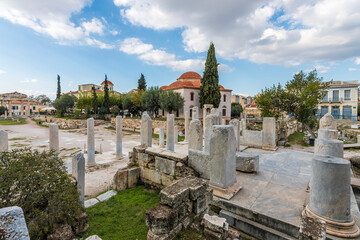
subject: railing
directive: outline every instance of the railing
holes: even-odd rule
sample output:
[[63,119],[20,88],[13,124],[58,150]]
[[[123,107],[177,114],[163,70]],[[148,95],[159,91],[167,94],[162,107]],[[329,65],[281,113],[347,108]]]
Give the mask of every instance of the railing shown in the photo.
[[[328,103],[335,102],[342,102],[345,100],[343,98],[337,97],[339,98],[326,98],[321,100],[321,102],[330,102]],[[350,99],[345,99],[346,100],[352,100]]]
[[[345,119],[349,119],[353,121],[357,121],[357,115],[344,115],[336,114],[332,114],[332,116],[336,119],[341,120]],[[326,114],[317,114],[317,117],[320,118],[324,116]]]

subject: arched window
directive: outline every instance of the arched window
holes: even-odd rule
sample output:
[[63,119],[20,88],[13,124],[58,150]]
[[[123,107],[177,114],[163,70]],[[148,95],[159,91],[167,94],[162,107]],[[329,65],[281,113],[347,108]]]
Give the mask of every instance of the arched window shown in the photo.
[[[222,111],[222,116],[226,116],[226,106],[223,106]],[[225,95],[224,94],[224,96],[225,96]]]
[[190,95],[190,100],[193,101],[194,101],[194,92],[191,92]]
[[193,107],[195,106],[191,105],[189,108],[189,115],[192,120]]
[[223,101],[226,102],[226,95],[224,93],[223,97]]

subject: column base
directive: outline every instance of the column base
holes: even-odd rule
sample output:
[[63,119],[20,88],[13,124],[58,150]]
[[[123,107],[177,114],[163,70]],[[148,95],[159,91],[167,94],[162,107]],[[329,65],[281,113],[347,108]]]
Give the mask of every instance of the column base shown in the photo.
[[213,195],[224,199],[229,200],[243,187],[239,186],[237,182],[236,181],[233,185],[227,188],[226,189],[222,188],[209,184],[210,188],[214,189],[213,190]]
[[86,163],[87,168],[88,167],[91,167],[96,166],[96,163]]
[[262,146],[263,151],[264,150],[275,151],[279,148],[276,146]]
[[319,216],[314,213],[306,206],[302,213],[303,216],[306,216],[319,219],[324,221],[325,223],[326,221],[326,233],[335,236],[343,238],[352,238],[360,236],[360,232],[358,227],[353,219],[351,222],[342,223],[333,221],[323,217]]

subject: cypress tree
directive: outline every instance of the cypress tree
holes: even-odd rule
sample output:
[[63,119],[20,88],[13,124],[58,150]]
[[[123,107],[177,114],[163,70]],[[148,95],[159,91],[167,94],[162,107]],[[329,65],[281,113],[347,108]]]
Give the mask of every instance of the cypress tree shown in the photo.
[[60,77],[61,76],[57,75],[57,92],[56,99],[60,98],[61,94],[60,78]]
[[141,76],[139,80],[138,81],[138,89],[140,90],[144,90],[145,92],[146,88],[146,81],[144,76],[141,72]]
[[104,106],[106,109],[106,113],[109,113],[110,104],[109,95],[109,90],[108,85],[107,76],[105,73],[105,79],[104,94]]
[[94,85],[92,88],[92,96],[93,94],[92,102],[93,110],[96,115],[97,113],[98,104],[96,91]]
[[200,92],[199,93],[200,101],[200,105],[202,108],[204,104],[213,104],[214,108],[218,108],[221,100],[221,95],[219,86],[218,65],[215,54],[215,48],[213,43],[211,42],[208,50],[206,63],[205,64],[205,70],[203,76],[201,80]]

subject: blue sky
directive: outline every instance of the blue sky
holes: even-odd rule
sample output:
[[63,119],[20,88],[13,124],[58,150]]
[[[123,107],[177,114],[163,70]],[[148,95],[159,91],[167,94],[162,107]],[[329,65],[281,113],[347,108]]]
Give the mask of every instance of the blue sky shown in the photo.
[[17,91],[32,95],[46,94],[54,98],[56,90],[56,75],[61,75],[62,91],[76,90],[78,84],[91,83],[100,84],[104,79],[105,73],[115,85],[115,91],[126,92],[137,87],[137,81],[142,72],[145,76],[148,86],[160,86],[170,84],[186,71],[195,71],[202,75],[206,54],[210,41],[214,42],[219,64],[220,84],[236,93],[255,95],[263,88],[290,80],[293,74],[301,70],[307,71],[316,68],[323,80],[359,80],[360,70],[360,1],[348,0],[340,3],[336,0],[303,1],[269,0],[227,0],[223,1],[207,0],[192,1],[158,0],[51,0],[1,0],[0,8],[0,93]]

